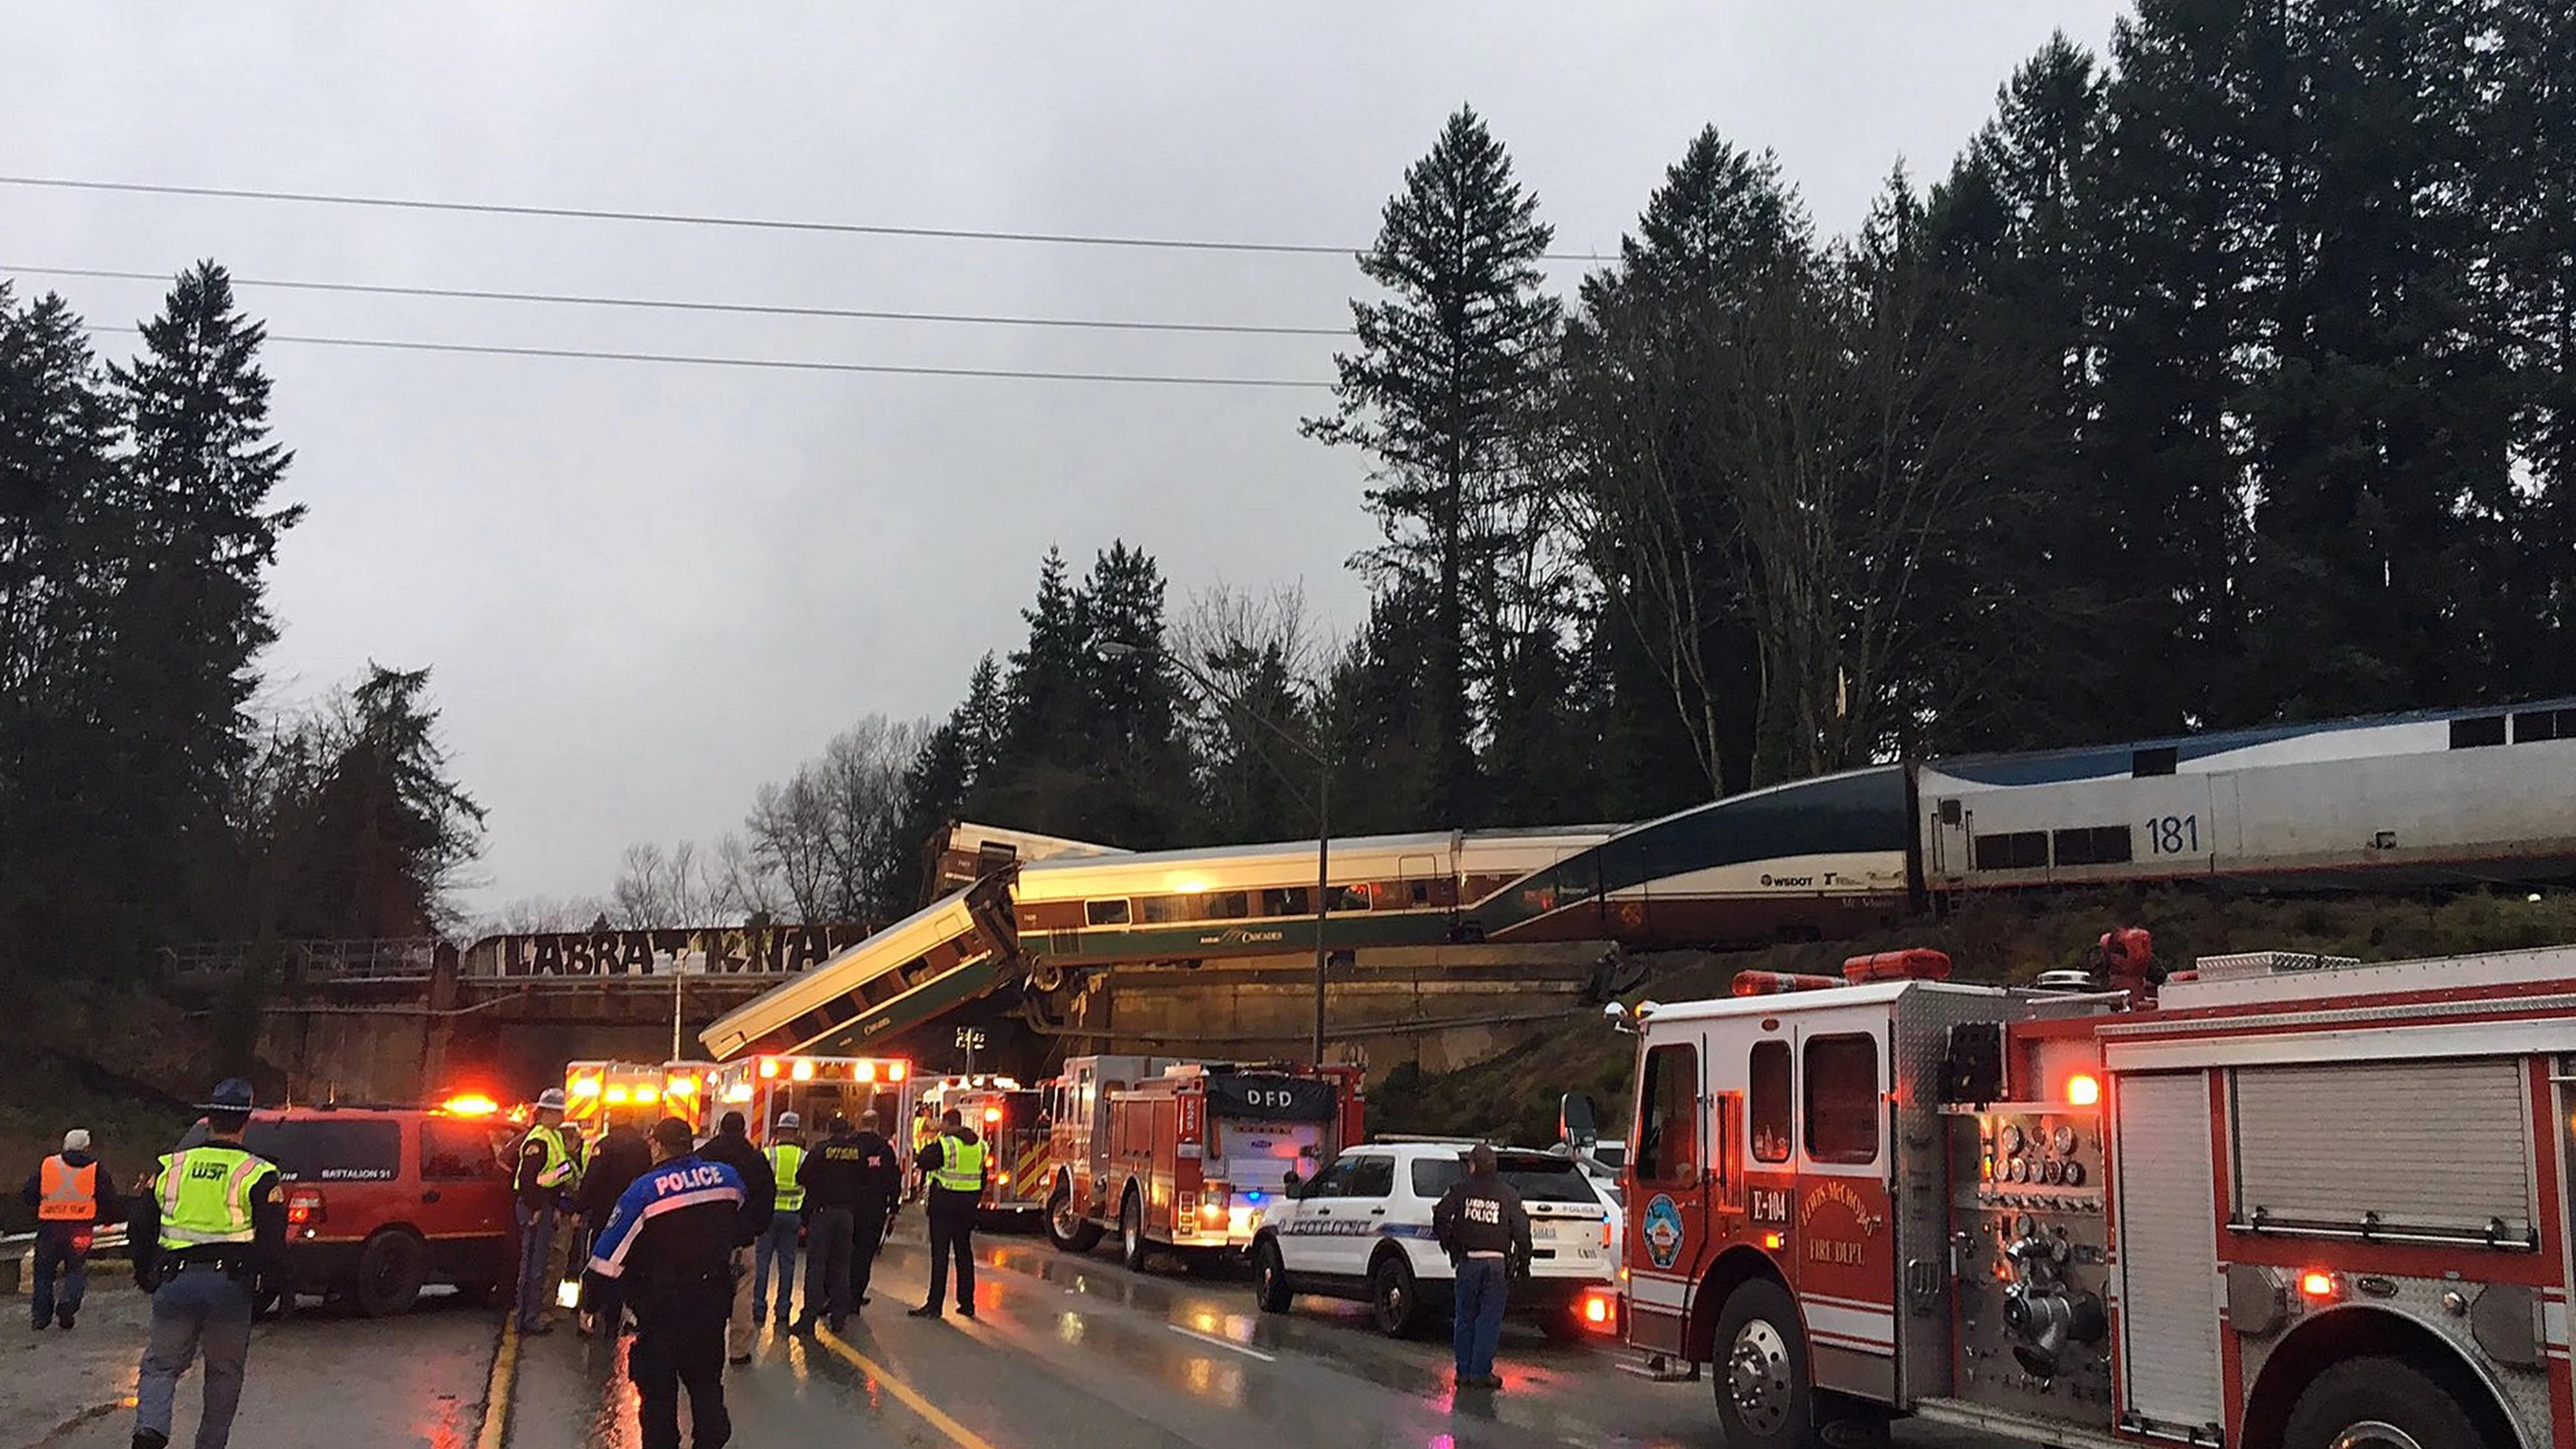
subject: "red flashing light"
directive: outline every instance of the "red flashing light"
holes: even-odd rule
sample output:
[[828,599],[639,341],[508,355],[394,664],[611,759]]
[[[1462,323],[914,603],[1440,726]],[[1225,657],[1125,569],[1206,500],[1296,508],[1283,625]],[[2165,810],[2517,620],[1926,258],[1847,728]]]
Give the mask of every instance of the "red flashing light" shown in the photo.
[[779,1074],[779,1064],[775,1059],[763,1057],[757,1064],[757,1072],[759,1077],[764,1080],[775,1079]]
[[499,1112],[499,1104],[490,1096],[480,1093],[463,1093],[451,1097],[442,1104],[442,1110],[452,1115],[463,1116],[490,1116]]
[[1898,980],[1948,980],[1952,971],[1952,963],[1946,953],[1930,949],[1914,948],[1847,958],[1842,967],[1845,982],[1852,984]]
[[1615,1307],[1610,1294],[1597,1290],[1589,1290],[1583,1296],[1580,1307],[1582,1321],[1588,1330],[1606,1333],[1614,1331],[1616,1316]]
[[2072,1105],[2089,1107],[2099,1105],[2101,1098],[2101,1083],[2095,1075],[2080,1073],[2069,1078],[2065,1090],[2066,1100]]
[[1762,1245],[1766,1251],[1780,1251],[1785,1245],[1785,1235],[1777,1230],[1764,1233],[1762,1240]]
[[1749,997],[1790,992],[1830,989],[1844,984],[1830,977],[1804,974],[1749,970],[1737,972],[1729,989],[1735,997]]
[[2323,1303],[2335,1301],[2341,1297],[2341,1283],[2334,1273],[2320,1270],[2310,1270],[2301,1274],[2298,1283],[2301,1296],[2309,1301]]
[[984,1110],[983,1119],[988,1124],[997,1124],[1002,1120],[1003,1114],[1001,1108],[997,1106],[989,1106]]

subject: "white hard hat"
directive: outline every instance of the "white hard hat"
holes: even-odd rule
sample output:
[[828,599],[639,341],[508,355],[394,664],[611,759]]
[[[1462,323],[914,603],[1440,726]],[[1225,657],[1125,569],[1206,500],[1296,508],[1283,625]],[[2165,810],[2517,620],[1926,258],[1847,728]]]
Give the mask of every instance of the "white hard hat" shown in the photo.
[[775,1125],[779,1130],[802,1130],[802,1118],[797,1112],[791,1110],[780,1113]]
[[567,1097],[561,1088],[548,1088],[540,1094],[535,1103],[536,1108],[541,1111],[564,1111],[567,1107]]
[[66,1132],[61,1149],[65,1152],[86,1151],[91,1147],[92,1138],[86,1129],[74,1128]]

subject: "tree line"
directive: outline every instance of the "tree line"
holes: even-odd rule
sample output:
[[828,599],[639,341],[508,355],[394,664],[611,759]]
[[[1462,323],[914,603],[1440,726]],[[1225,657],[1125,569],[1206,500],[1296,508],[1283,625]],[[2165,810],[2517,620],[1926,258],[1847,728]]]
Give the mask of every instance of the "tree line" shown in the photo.
[[303,708],[263,708],[258,655],[277,636],[264,591],[280,540],[303,513],[273,500],[293,455],[270,436],[262,326],[239,312],[224,269],[204,262],[178,277],[131,360],[99,359],[83,322],[56,294],[25,300],[0,281],[0,977],[134,979],[162,950],[194,942],[419,936],[452,923],[451,889],[480,849],[482,810],[452,779],[428,695],[428,671],[371,666],[363,679]]
[[1352,562],[1370,581],[1370,611],[1347,639],[1325,643],[1296,602],[1217,595],[1168,622],[1153,561],[1117,544],[1078,582],[1058,554],[1043,562],[1022,648],[978,663],[957,710],[921,732],[870,722],[866,827],[786,808],[848,773],[829,756],[763,797],[749,824],[752,860],[831,859],[830,890],[788,895],[881,916],[914,902],[921,841],[952,816],[1141,847],[1307,834],[1325,759],[1338,832],[1641,818],[1752,787],[1909,754],[2035,747],[2576,692],[2576,10],[2540,0],[2142,0],[2100,57],[2058,35],[1999,86],[1993,117],[1928,185],[1897,165],[1852,235],[1823,237],[1777,158],[1709,129],[1687,140],[1611,263],[1559,297],[1541,271],[1552,233],[1503,144],[1471,109],[1455,113],[1385,206],[1331,405],[1305,432],[1366,457],[1381,543]]

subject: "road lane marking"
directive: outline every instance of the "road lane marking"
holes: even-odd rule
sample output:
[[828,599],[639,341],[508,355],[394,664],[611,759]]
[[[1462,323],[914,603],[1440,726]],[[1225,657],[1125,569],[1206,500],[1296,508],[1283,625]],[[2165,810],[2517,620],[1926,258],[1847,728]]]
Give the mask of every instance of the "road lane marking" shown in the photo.
[[507,1440],[511,1395],[514,1389],[516,1366],[521,1342],[514,1313],[505,1323],[488,1379],[483,1421],[476,1440],[476,1449],[502,1449]]
[[1177,1334],[1213,1346],[1230,1350],[1264,1362],[1277,1362],[1275,1356],[1234,1342],[1224,1338],[1199,1332],[1176,1324],[1167,1324],[1166,1328]]
[[967,1428],[887,1370],[826,1329],[817,1328],[816,1340],[878,1382],[899,1401],[963,1449],[996,1449],[993,1445]]

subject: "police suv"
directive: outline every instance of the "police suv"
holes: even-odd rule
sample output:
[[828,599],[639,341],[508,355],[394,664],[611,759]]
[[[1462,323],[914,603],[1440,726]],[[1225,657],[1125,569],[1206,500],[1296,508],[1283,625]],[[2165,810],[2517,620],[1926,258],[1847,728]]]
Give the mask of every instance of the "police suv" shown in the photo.
[[[1433,1211],[1446,1190],[1465,1175],[1464,1155],[1474,1144],[1463,1140],[1385,1138],[1343,1151],[1310,1180],[1295,1182],[1256,1211],[1251,1249],[1259,1307],[1266,1312],[1286,1312],[1297,1293],[1367,1301],[1377,1326],[1390,1336],[1408,1336],[1449,1318],[1455,1269],[1433,1236]],[[1520,1193],[1531,1220],[1533,1252],[1528,1274],[1513,1281],[1509,1296],[1514,1317],[1534,1317],[1552,1339],[1615,1327],[1617,1248],[1615,1214],[1587,1174],[1569,1157],[1522,1149],[1497,1149],[1500,1177]]]

